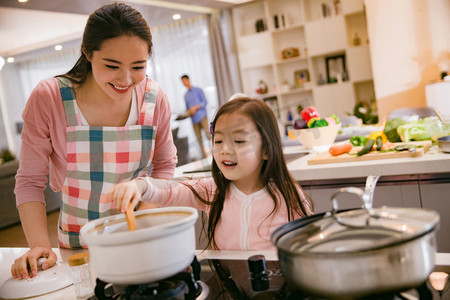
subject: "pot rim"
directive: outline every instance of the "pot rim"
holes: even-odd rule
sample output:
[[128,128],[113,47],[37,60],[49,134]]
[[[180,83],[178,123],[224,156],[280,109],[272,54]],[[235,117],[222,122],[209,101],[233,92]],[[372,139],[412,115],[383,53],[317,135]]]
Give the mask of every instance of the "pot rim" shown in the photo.
[[142,228],[132,231],[126,231],[112,232],[105,234],[98,234],[98,231],[110,225],[118,224],[127,222],[124,214],[118,214],[94,220],[87,223],[81,228],[80,233],[83,239],[87,242],[88,246],[99,246],[118,245],[128,243],[142,242],[151,239],[155,239],[166,236],[170,234],[184,230],[188,227],[192,226],[196,221],[198,217],[198,213],[196,209],[191,207],[170,207],[154,208],[135,212],[135,216],[137,220],[148,217],[162,215],[185,214],[186,216],[177,220],[153,226]]

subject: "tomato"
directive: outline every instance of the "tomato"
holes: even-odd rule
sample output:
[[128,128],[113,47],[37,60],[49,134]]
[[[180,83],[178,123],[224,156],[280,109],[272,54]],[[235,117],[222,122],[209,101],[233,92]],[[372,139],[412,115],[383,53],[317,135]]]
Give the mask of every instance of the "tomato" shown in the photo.
[[315,117],[319,119],[320,119],[320,116],[317,110],[314,106],[310,106],[305,108],[301,111],[301,115],[303,119],[307,122],[312,118]]

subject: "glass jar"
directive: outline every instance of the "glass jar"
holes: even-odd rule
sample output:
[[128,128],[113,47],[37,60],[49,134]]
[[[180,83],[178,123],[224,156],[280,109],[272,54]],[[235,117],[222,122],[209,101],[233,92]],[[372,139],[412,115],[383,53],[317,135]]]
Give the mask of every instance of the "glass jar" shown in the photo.
[[72,271],[73,282],[77,299],[87,299],[94,295],[94,291],[92,282],[91,278],[89,262],[89,253],[79,253],[69,257],[68,260],[69,265]]

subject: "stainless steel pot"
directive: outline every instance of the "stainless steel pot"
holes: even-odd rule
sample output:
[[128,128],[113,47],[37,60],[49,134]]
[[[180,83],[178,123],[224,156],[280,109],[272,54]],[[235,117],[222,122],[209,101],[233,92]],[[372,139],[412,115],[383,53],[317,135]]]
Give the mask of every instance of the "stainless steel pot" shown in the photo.
[[128,232],[127,222],[124,214],[102,218],[89,222],[83,226],[80,232],[89,249],[90,262],[97,276],[105,282],[119,284],[137,284],[156,281],[169,277],[185,269],[192,261],[195,255],[195,222],[198,217],[197,209],[188,207],[167,207],[139,211],[135,213],[137,230]]
[[[342,188],[332,198],[333,208],[331,213],[316,215],[291,222],[277,229],[272,236],[272,241],[277,247],[281,270],[291,286],[312,294],[328,298],[357,298],[375,294],[399,291],[415,287],[426,281],[434,266],[436,247],[435,235],[439,224],[439,214],[431,210],[412,208],[394,208],[390,207],[372,208],[365,201],[368,195],[358,188]],[[346,211],[338,211],[337,197],[345,193],[357,194],[363,202],[363,208]]]

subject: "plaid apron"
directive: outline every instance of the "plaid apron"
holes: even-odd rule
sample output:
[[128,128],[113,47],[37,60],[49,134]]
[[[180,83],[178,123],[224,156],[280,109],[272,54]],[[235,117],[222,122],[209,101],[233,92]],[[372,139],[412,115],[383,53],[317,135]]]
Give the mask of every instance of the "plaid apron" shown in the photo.
[[117,127],[82,126],[79,108],[76,103],[74,92],[70,81],[64,78],[58,78],[62,98],[68,125],[66,129],[67,145],[67,171],[62,190],[62,202],[60,211],[58,231],[59,246],[63,248],[86,248],[85,242],[81,239],[79,234],[81,227],[89,221],[117,213],[117,209],[107,196],[110,189],[119,182],[128,181],[137,177],[148,175],[153,155],[156,127],[152,126],[154,110],[158,92],[159,86],[156,82],[147,79],[146,88],[143,104],[139,114],[139,120],[137,125]]

